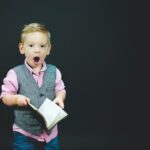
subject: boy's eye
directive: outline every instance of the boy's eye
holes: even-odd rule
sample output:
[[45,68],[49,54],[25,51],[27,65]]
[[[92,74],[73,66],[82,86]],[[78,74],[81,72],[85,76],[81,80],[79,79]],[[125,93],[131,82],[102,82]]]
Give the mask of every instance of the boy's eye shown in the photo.
[[45,46],[46,45],[41,45],[41,48],[44,48]]
[[33,44],[29,44],[29,47],[33,47]]

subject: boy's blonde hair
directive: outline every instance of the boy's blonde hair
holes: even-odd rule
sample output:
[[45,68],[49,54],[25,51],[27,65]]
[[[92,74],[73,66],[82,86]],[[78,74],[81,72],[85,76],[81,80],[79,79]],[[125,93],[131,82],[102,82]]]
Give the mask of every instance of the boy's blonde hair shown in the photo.
[[49,31],[45,26],[46,25],[44,25],[40,23],[31,23],[27,25],[24,25],[24,27],[21,32],[20,42],[23,43],[24,42],[24,38],[27,33],[37,32],[41,32],[47,34],[49,41],[50,42],[51,35]]

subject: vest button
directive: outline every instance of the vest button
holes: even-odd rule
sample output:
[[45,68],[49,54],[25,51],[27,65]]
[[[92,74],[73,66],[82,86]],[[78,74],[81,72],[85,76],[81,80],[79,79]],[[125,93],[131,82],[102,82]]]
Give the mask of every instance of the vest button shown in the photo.
[[40,97],[44,96],[44,94],[40,93]]

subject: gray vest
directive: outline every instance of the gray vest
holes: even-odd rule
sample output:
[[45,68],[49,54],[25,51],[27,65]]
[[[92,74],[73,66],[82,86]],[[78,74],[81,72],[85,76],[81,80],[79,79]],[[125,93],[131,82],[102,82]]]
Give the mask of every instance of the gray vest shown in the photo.
[[[44,101],[46,97],[52,100],[54,99],[55,95],[55,89],[56,71],[56,67],[52,65],[48,64],[47,63],[47,68],[44,74],[44,76],[43,83],[41,87],[38,87],[38,86],[30,72],[25,65],[20,65],[14,68],[13,68],[17,76],[18,83],[19,85],[19,89],[18,94],[20,94],[29,97],[30,100],[33,105],[37,108],[39,108]],[[15,119],[15,124],[26,131],[27,131],[35,135],[39,135],[43,130],[44,129],[49,135],[51,131],[52,130],[47,130],[44,123],[43,119],[35,112],[29,107],[15,107],[14,111]]]

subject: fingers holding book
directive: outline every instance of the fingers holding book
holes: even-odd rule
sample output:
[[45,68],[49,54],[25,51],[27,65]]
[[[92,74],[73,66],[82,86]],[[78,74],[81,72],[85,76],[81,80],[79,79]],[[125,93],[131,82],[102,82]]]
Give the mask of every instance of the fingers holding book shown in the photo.
[[58,97],[57,97],[52,101],[57,104],[63,109],[64,109],[64,100]]
[[27,97],[23,95],[17,95],[17,97],[16,102],[18,106],[24,107],[28,105],[29,102],[30,104],[30,99]]

